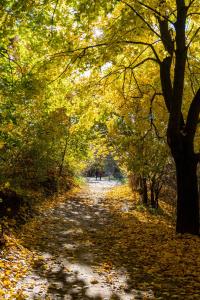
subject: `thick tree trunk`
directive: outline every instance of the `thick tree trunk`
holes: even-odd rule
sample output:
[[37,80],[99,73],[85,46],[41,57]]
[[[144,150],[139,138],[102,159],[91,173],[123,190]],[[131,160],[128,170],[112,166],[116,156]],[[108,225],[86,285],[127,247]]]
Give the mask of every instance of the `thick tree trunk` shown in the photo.
[[143,205],[147,206],[148,204],[148,197],[147,182],[146,178],[142,176],[139,177],[139,182],[138,189],[140,196],[140,200]]
[[193,157],[184,154],[181,158],[175,159],[176,168],[177,184],[177,216],[176,229],[177,233],[186,233],[195,234],[195,235],[199,234],[199,199],[198,192],[197,169],[197,161],[194,154]]
[[151,179],[150,188],[150,203],[152,208],[158,209],[159,205],[158,206],[158,201],[161,189],[162,189],[161,177],[159,178],[153,178]]
[[152,208],[156,208],[155,198],[154,191],[154,186],[155,184],[153,179],[150,186],[150,203]]

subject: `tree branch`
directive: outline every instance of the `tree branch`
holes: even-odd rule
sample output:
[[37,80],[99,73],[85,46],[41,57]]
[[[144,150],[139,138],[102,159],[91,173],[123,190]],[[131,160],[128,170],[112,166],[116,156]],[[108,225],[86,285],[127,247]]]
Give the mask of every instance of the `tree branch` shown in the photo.
[[149,43],[137,41],[125,40],[121,40],[123,41],[118,41],[117,44],[124,43],[129,44],[144,45],[149,46],[152,50],[158,62],[158,63],[162,63],[161,62],[157,53],[154,47],[153,46],[154,43],[159,42],[157,41],[151,44]]
[[51,20],[51,24],[53,27],[54,22],[54,18],[55,14],[58,4],[59,0],[56,0],[55,6],[53,12]]
[[[152,58],[148,58],[145,60],[141,62],[140,62],[135,66],[133,67],[135,68],[144,63],[145,61],[150,60],[154,61],[160,64],[161,62],[155,49],[153,46],[154,45],[149,43],[138,41],[131,41],[121,40],[123,41],[119,41],[111,43],[102,43],[79,48],[72,50],[68,51],[64,51],[48,56],[50,58],[55,58],[65,56],[68,54],[66,53],[74,53],[80,51],[80,53],[76,56],[72,62],[70,61],[59,76],[54,79],[49,83],[51,83],[60,78],[68,69],[70,65],[71,64],[75,63],[77,60],[85,55],[87,50],[100,47],[111,46],[115,44],[127,44],[144,45],[150,47],[154,54],[156,58],[157,59]],[[157,40],[156,42],[153,43],[157,43]]]
[[182,124],[183,118],[181,110],[183,99],[184,82],[185,76],[185,68],[187,56],[186,37],[185,30],[186,32],[186,19],[187,9],[185,5],[185,0],[176,0],[177,10],[177,19],[175,25],[176,32],[176,36],[175,41],[176,41],[175,62],[174,72],[173,89],[173,96],[171,101],[170,116],[168,126],[168,132],[175,137],[179,133],[182,128]]
[[189,9],[196,0],[191,0],[188,5],[187,8]]
[[168,51],[168,52],[172,57],[174,50],[174,41],[172,39],[169,28],[168,23],[166,20],[163,20],[159,18],[158,19],[161,35],[161,39],[166,51]]
[[132,69],[132,70],[138,67],[148,61],[152,61],[158,63],[158,61],[154,58],[147,58],[143,60],[136,64],[137,65],[125,67],[125,69]]
[[143,93],[139,85],[136,77],[132,69],[131,73],[133,77],[137,87],[140,93],[140,97],[144,96],[143,95]]
[[150,100],[150,105],[149,114],[151,127],[153,127],[155,131],[155,133],[158,139],[160,139],[164,138],[164,136],[160,136],[159,133],[159,132],[154,122],[153,111],[153,101],[155,100],[156,96],[160,96],[164,94],[161,93],[155,92],[154,93],[151,99]]
[[155,15],[161,18],[161,19],[165,19],[165,20],[173,25],[175,24],[170,20],[169,19],[169,18],[163,15],[158,11],[154,9],[148,5],[144,3],[140,2],[142,1],[136,0],[134,0],[142,6],[151,11],[155,13]]
[[170,114],[171,109],[171,105],[173,93],[173,89],[170,75],[170,71],[171,67],[172,59],[171,57],[166,57],[162,62],[160,66],[160,72],[161,84],[164,98],[167,109]]
[[150,47],[148,46],[143,50],[139,53],[139,54],[133,61],[130,65],[130,66],[134,64],[138,59],[139,57],[140,59],[140,56]]
[[23,72],[22,68],[16,60],[10,58],[10,56],[7,50],[5,48],[4,53],[5,51],[6,55],[2,52],[0,52],[0,56],[1,55],[6,58],[9,62],[10,64],[12,62],[19,67],[21,74],[23,74]]
[[152,44],[154,44],[159,42],[159,40],[156,41],[151,44],[151,43],[144,42],[140,41],[126,40],[122,40],[118,41],[111,43],[108,42],[91,45],[85,46],[87,47],[82,47],[71,50],[62,51],[48,56],[49,58],[53,57],[66,56],[67,54],[74,53],[80,51],[85,51],[85,52],[90,49],[101,47],[112,46],[116,44],[120,44],[124,43],[125,44],[129,44],[142,45],[147,46],[151,48],[155,56],[159,63],[160,61],[160,60],[156,51]]
[[187,14],[187,17],[194,15],[196,15],[200,16],[200,13],[196,12],[194,12]]
[[188,114],[185,128],[184,132],[188,135],[190,135],[193,140],[195,135],[195,134],[199,119],[200,109],[200,88],[199,88],[190,106]]
[[61,73],[55,78],[48,83],[50,84],[54,82],[64,75],[69,68],[71,64],[74,64],[80,57],[80,55],[79,55],[75,57],[73,61],[70,61]]
[[195,38],[200,30],[200,26],[195,32],[191,38],[187,46],[187,48],[188,48]]
[[138,12],[135,8],[125,1],[120,1],[123,3],[127,6],[141,19],[147,26],[152,32],[160,38],[160,35],[152,28],[154,27],[150,27],[152,26],[145,20],[143,16],[139,13]]
[[187,57],[187,62],[188,68],[190,75],[190,79],[191,87],[193,94],[194,96],[195,94],[194,83],[192,79],[192,75],[193,76],[195,75],[193,74],[190,66],[189,60]]

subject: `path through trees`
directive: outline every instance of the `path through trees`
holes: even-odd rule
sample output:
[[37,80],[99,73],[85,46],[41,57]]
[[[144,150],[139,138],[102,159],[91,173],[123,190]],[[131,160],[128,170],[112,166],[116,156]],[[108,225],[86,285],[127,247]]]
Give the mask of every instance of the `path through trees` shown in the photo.
[[140,210],[132,200],[132,194],[124,186],[117,186],[116,182],[103,180],[98,182],[94,179],[89,181],[89,187],[81,190],[76,194],[60,196],[56,201],[24,226],[20,234],[21,243],[33,253],[39,255],[32,267],[24,278],[18,282],[16,290],[21,290],[26,299],[82,299],[94,299],[98,300],[115,299],[129,300],[134,299],[158,299],[165,299],[190,299],[186,296],[192,296],[192,299],[198,299],[200,292],[200,283],[197,275],[200,261],[193,261],[193,254],[197,257],[200,247],[198,247],[199,239],[188,237],[184,238],[173,236],[174,229],[168,215],[156,216]]

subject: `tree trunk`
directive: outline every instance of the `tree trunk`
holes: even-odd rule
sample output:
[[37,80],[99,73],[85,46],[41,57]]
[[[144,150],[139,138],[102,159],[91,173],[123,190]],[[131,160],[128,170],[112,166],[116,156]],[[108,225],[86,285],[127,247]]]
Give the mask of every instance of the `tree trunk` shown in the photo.
[[143,203],[146,207],[148,204],[148,195],[147,186],[147,182],[146,178],[143,177],[142,179],[143,187]]
[[162,188],[162,184],[160,187],[156,188],[155,195],[155,200],[154,198],[155,201],[155,205],[157,210],[159,207],[159,202],[158,204],[159,198],[159,196]]
[[177,233],[182,233],[199,234],[199,199],[198,192],[197,169],[197,160],[194,154],[192,158],[191,155],[185,154],[179,158],[175,159],[176,168],[177,184],[177,216],[176,229]]
[[155,193],[155,179],[152,179],[150,186],[150,200],[151,206],[152,208],[156,208]]
[[59,176],[63,175],[62,174],[64,162],[66,154],[67,147],[68,143],[68,139],[66,139],[63,153],[62,155],[62,159],[59,170]]
[[146,178],[142,176],[140,176],[139,179],[139,185],[138,189],[140,196],[141,201],[143,205],[147,206],[148,204],[148,197],[147,182]]

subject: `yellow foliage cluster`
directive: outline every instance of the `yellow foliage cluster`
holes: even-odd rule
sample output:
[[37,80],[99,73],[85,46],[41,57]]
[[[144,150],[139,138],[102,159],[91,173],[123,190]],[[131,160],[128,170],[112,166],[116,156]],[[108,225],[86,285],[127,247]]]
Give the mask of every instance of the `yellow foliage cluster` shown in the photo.
[[25,299],[21,290],[16,288],[18,281],[27,275],[29,271],[31,271],[32,262],[37,259],[37,255],[21,245],[20,240],[16,239],[14,235],[10,233],[10,234],[5,235],[5,248],[1,251],[0,258],[0,299],[21,300]]

